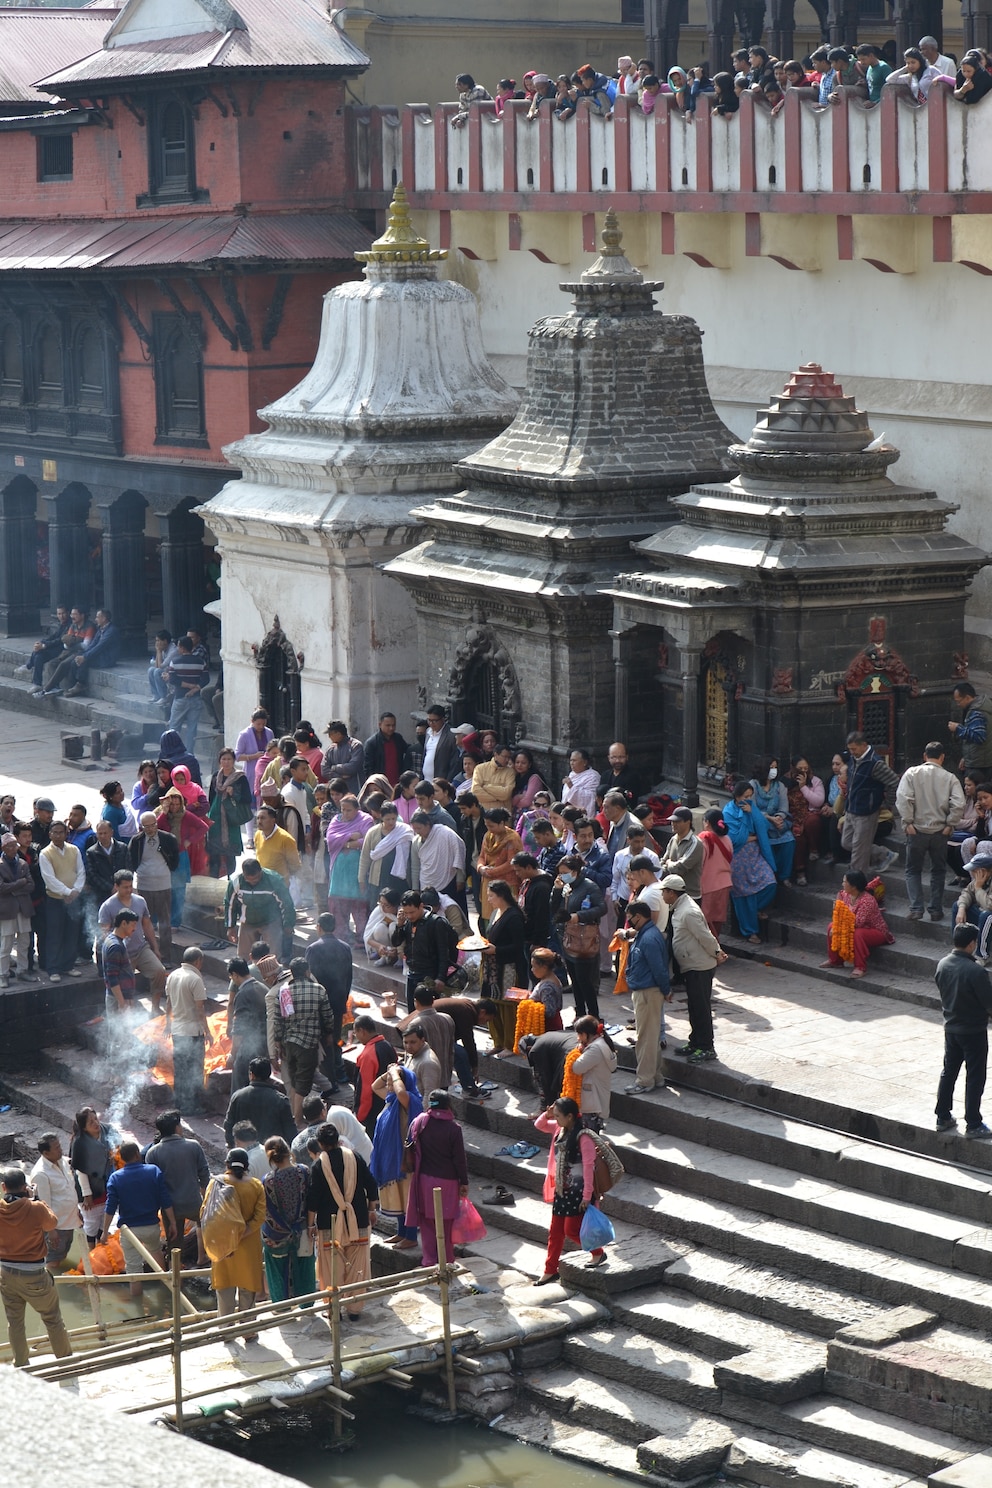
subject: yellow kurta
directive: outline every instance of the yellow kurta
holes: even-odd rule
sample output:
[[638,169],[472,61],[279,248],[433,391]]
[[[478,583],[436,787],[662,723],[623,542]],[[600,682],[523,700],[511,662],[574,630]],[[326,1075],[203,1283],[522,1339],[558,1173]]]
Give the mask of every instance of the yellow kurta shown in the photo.
[[277,872],[288,882],[291,877],[301,871],[301,861],[297,846],[291,834],[277,826],[267,839],[259,828],[255,831],[253,842],[256,858],[262,867]]
[[215,1290],[235,1287],[257,1293],[263,1289],[263,1259],[261,1229],[266,1213],[266,1200],[264,1188],[260,1180],[249,1176],[236,1179],[229,1172],[223,1181],[231,1182],[248,1229],[235,1252],[222,1261],[212,1263],[211,1283]]

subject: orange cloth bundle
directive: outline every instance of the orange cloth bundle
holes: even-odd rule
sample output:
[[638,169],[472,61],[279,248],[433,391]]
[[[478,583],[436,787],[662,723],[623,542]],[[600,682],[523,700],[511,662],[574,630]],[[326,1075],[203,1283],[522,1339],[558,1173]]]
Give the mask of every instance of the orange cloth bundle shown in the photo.
[[530,1033],[539,1036],[545,1032],[545,1008],[542,1002],[527,998],[519,1002],[517,1008],[513,1054],[520,1054],[520,1039]]
[[626,976],[626,970],[629,957],[631,943],[624,934],[618,931],[613,934],[608,947],[609,951],[618,956],[618,965],[617,978],[614,990],[614,995],[621,995],[629,991]]
[[829,937],[830,949],[846,963],[854,962],[855,913],[845,901],[839,898],[835,902],[831,921]]
[[[119,1275],[125,1272],[126,1264],[119,1235],[116,1231],[105,1242],[99,1241],[90,1252],[90,1260],[93,1273],[98,1276]],[[85,1271],[83,1266],[80,1264],[66,1273],[70,1275],[84,1275]]]
[[564,1073],[562,1085],[562,1097],[574,1100],[577,1104],[581,1105],[582,1076],[574,1074],[572,1068],[582,1051],[580,1047],[572,1050],[565,1056]]

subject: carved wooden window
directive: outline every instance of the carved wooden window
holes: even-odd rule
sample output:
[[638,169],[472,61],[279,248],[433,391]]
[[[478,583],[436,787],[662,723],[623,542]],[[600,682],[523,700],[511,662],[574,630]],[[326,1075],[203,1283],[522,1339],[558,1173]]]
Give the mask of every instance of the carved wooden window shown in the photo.
[[79,406],[88,409],[103,409],[106,399],[106,372],[103,337],[97,326],[85,326],[77,337],[75,352],[76,395]]
[[491,660],[479,659],[472,666],[466,679],[466,702],[469,715],[478,729],[491,729],[501,735],[501,697],[500,680],[496,666]]
[[705,677],[704,708],[704,762],[709,765],[723,766],[728,754],[729,716],[729,700],[726,686],[727,671],[725,666],[717,662],[712,662],[706,666]]
[[888,760],[892,756],[894,745],[894,698],[891,692],[877,694],[865,693],[858,696],[858,728],[876,752]]
[[0,333],[0,402],[17,405],[21,403],[23,391],[23,360],[20,327],[13,323],[7,323]]
[[155,314],[154,320],[155,370],[157,416],[156,442],[182,445],[207,443],[206,436],[202,356],[198,350],[196,333],[200,317],[190,317],[187,323],[178,315]]
[[147,207],[166,201],[209,201],[209,192],[196,185],[195,134],[194,113],[185,99],[175,95],[151,96],[147,102],[147,135],[149,158],[149,190],[137,198],[137,205]]
[[40,406],[61,407],[64,401],[64,380],[61,337],[58,326],[47,324],[40,330],[36,343],[36,401]]
[[70,181],[73,177],[73,163],[74,155],[72,134],[53,134],[45,133],[38,136],[38,179],[42,182]]

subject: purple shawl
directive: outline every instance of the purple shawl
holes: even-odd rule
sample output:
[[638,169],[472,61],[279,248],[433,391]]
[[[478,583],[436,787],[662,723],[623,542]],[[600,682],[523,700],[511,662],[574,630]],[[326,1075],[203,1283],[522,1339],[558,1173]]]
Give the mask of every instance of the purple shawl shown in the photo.
[[362,840],[374,824],[372,816],[360,811],[350,823],[346,821],[339,815],[333,818],[327,828],[326,837],[328,852],[328,865],[332,865],[350,837],[357,836]]

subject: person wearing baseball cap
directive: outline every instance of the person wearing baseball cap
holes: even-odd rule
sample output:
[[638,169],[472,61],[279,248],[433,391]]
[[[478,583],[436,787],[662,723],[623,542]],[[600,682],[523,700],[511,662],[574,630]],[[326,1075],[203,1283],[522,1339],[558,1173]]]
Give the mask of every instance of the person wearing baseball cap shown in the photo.
[[50,828],[56,809],[54,801],[49,798],[42,797],[36,799],[34,803],[34,816],[30,823],[32,830],[32,842],[43,848],[48,846],[50,842]]
[[660,886],[669,914],[673,956],[685,980],[690,1028],[689,1040],[675,1051],[693,1064],[716,1060],[711,1007],[713,975],[716,967],[729,959],[710,930],[701,909],[688,892],[685,879],[681,875],[669,873],[661,879]]

